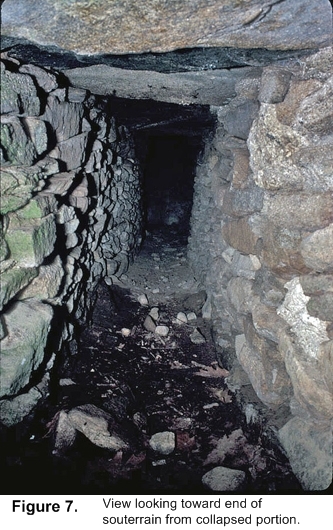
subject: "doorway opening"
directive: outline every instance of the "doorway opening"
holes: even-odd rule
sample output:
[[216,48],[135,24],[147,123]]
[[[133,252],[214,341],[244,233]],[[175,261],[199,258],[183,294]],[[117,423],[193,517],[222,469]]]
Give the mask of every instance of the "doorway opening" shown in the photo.
[[207,137],[214,128],[216,119],[208,105],[183,105],[167,103],[153,100],[133,100],[122,98],[111,97],[100,99],[100,107],[110,115],[114,116],[118,121],[128,128],[134,139],[137,160],[140,166],[142,182],[143,228],[145,233],[163,232],[183,238],[186,246],[190,228],[190,222],[193,199],[194,178],[198,161]]
[[200,139],[177,135],[163,135],[150,135],[146,138],[147,149],[143,170],[143,193],[145,217],[145,227],[148,232],[153,232],[157,229],[161,229],[169,227],[176,231],[181,235],[187,236],[189,232],[191,214],[193,199],[193,186],[197,157],[201,147]]

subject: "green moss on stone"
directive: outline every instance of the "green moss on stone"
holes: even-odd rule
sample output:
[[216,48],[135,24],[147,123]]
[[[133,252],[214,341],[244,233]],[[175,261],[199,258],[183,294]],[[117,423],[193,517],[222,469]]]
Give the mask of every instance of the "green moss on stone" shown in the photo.
[[32,373],[35,371],[43,360],[47,340],[53,313],[52,307],[34,300],[23,302],[17,302],[14,306],[12,310],[5,315],[5,324],[9,334],[2,340],[1,361],[0,386],[0,396],[15,394],[28,383]]
[[17,113],[25,113],[31,116],[37,116],[40,112],[40,102],[37,93],[36,87],[31,77],[24,74],[10,72],[5,70],[2,71],[1,82],[1,113],[8,113],[12,112]]
[[20,218],[28,220],[31,219],[39,219],[43,217],[43,212],[38,203],[35,199],[33,199],[29,201],[29,202],[26,206],[18,211],[17,214]]
[[[0,207],[0,214],[4,214],[21,209],[29,202],[33,193],[43,184],[45,175],[42,167],[21,167],[13,166],[11,167],[3,168],[0,181],[0,192],[1,196]],[[36,218],[45,216],[45,208],[39,208],[35,200],[35,205],[28,208],[26,212],[21,210],[20,217],[29,218]],[[40,204],[40,200],[36,200]]]
[[37,276],[38,272],[38,268],[13,268],[8,270],[1,274],[0,279],[1,283],[0,300],[0,310],[2,310],[2,307],[19,292],[22,288],[26,286]]
[[9,252],[7,243],[6,242],[0,231],[0,262],[5,260],[7,257]]
[[[36,266],[41,264],[46,256],[48,256],[53,250],[56,237],[56,228],[54,216],[52,214],[41,219],[35,219],[31,218],[25,219],[16,215],[12,214],[10,220],[10,225],[6,235],[6,240],[8,244],[10,252],[10,257],[19,263],[28,266]],[[33,206],[32,211],[36,212]]]
[[20,191],[22,192],[24,189],[26,192],[25,197],[13,195],[6,195],[1,197],[0,210],[0,214],[3,215],[17,210],[26,204],[29,200],[31,196],[30,192],[30,187],[22,187]]
[[16,261],[20,262],[29,261],[35,261],[34,248],[32,235],[32,231],[18,230],[9,230],[6,235],[6,240],[8,244],[10,252],[10,257]]
[[37,157],[37,153],[34,145],[30,138],[26,134],[24,129],[20,121],[17,119],[9,123],[2,123],[0,131],[1,144],[5,151],[7,162],[12,165],[32,165]]

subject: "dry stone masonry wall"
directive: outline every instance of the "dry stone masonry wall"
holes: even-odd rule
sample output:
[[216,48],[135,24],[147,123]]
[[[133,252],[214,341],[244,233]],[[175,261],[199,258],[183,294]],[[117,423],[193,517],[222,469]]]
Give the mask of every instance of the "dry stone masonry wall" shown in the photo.
[[263,68],[261,76],[248,77],[238,84],[236,96],[227,106],[212,108],[218,118],[215,133],[207,142],[205,152],[197,170],[189,254],[193,267],[208,291],[208,299],[204,307],[204,316],[212,319],[218,345],[229,354],[229,364],[233,366],[229,384],[235,388],[250,382],[261,402],[270,410],[287,410],[291,412],[276,428],[279,439],[289,457],[294,470],[305,489],[324,489],[330,485],[332,478],[332,418],[333,412],[332,373],[333,339],[333,174],[332,49],[328,48],[301,60],[292,60]]
[[56,354],[64,343],[73,337],[75,322],[85,321],[91,307],[94,291],[99,281],[104,278],[108,282],[125,271],[141,240],[141,183],[132,140],[126,128],[117,125],[114,119],[103,113],[96,101],[87,91],[68,87],[56,72],[29,64],[23,64],[5,57],[1,65],[2,88],[1,93],[1,161],[2,165],[1,188],[1,238],[0,257],[1,287],[1,389],[0,412],[3,423],[9,426],[20,422],[47,392],[49,375]]
[[[217,123],[206,142],[196,170],[189,255],[195,274],[208,292],[202,315],[210,320],[223,363],[232,370],[227,383],[242,396],[248,422],[265,410],[303,488],[322,491],[332,480],[332,439],[333,275],[333,183],[332,48],[324,48],[319,52],[269,64],[214,71],[214,90],[205,92]],[[1,103],[1,230],[0,245],[1,301],[0,331],[2,342],[0,413],[3,424],[10,426],[21,422],[48,391],[49,373],[62,346],[71,343],[77,322],[85,322],[92,306],[96,287],[100,279],[110,283],[124,272],[141,241],[141,177],[129,131],[104,112],[102,101],[86,90],[87,73],[81,67],[76,87],[67,85],[64,75],[3,55]],[[178,77],[171,101],[184,105],[193,102],[183,91],[183,77]],[[144,79],[149,86],[150,97],[161,98],[152,74],[145,72]],[[100,95],[112,95],[116,81],[108,75]],[[197,88],[199,76],[211,83],[205,71],[191,73],[192,82]],[[140,86],[135,97],[147,97]],[[131,73],[134,89],[138,73]],[[89,87],[97,86],[94,75]]]

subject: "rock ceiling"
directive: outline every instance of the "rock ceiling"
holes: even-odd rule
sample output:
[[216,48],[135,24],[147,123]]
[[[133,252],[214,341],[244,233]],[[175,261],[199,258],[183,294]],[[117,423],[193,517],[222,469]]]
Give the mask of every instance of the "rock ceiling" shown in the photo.
[[118,54],[152,52],[167,52],[177,49],[205,47],[260,48],[286,50],[294,50],[327,46],[331,40],[330,0],[146,0],[142,2],[134,0],[46,0],[37,3],[33,0],[5,0],[2,7],[2,22],[5,35],[23,37],[33,42],[44,45],[54,45],[79,54]]
[[[332,10],[329,0],[148,0],[141,2],[133,0],[46,0],[37,3],[33,0],[5,0],[2,5],[2,50],[7,50],[10,56],[25,62],[53,68],[64,73],[73,86],[87,89],[97,95],[136,100],[160,102],[156,112],[145,109],[142,113],[143,120],[135,112],[135,119],[140,127],[153,123],[157,115],[162,122],[173,104],[181,105],[185,113],[176,118],[177,126],[190,123],[194,115],[188,106],[209,105],[218,106],[226,104],[235,94],[235,86],[241,79],[260,75],[260,67],[279,61],[297,57],[330,44],[332,40]],[[121,106],[125,119],[129,120],[126,104]],[[179,116],[179,108],[172,111]]]

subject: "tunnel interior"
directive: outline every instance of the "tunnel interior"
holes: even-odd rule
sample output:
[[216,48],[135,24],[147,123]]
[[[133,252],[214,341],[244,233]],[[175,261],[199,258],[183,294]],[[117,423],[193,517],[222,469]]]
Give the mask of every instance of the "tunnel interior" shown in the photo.
[[169,135],[150,135],[146,137],[147,147],[146,156],[143,167],[143,195],[145,218],[145,226],[147,231],[152,232],[156,229],[163,227],[170,227],[177,228],[178,232],[186,236],[189,232],[191,211],[193,200],[193,185],[196,162],[201,146],[201,142],[193,142],[193,138],[189,138],[185,136]]
[[[106,488],[112,492],[135,493],[138,487],[145,493],[191,492],[200,493],[206,490],[201,481],[204,455],[214,458],[212,436],[225,439],[237,431],[236,454],[227,456],[226,464],[237,468],[242,487],[250,491],[271,488],[297,490],[299,486],[282,453],[275,449],[274,456],[278,464],[270,456],[269,445],[261,450],[256,427],[246,424],[243,413],[224,382],[227,372],[218,360],[210,325],[202,317],[202,308],[206,301],[207,293],[190,268],[187,257],[187,243],[190,235],[195,176],[205,148],[216,126],[216,117],[209,106],[172,104],[151,100],[134,100],[111,97],[95,98],[94,106],[110,121],[114,119],[129,132],[134,142],[134,154],[128,154],[126,145],[119,148],[116,158],[118,166],[137,163],[140,187],[133,189],[134,203],[142,206],[142,244],[137,246],[133,262],[107,275],[105,282],[99,281],[91,297],[94,301],[88,321],[80,320],[70,341],[61,348],[53,374],[50,395],[45,406],[41,406],[29,427],[29,438],[18,446],[13,441],[17,433],[13,429],[6,440],[10,457],[5,459],[5,468],[11,472],[11,488],[17,482],[27,486],[31,469],[39,459],[43,464],[37,475],[36,492],[44,484],[49,492],[57,491],[59,478],[65,479],[72,489],[81,493],[101,492]],[[117,197],[116,205],[109,202],[106,194],[104,216],[114,220],[100,242],[105,256],[110,256],[120,240],[125,247],[131,235],[120,214],[129,189],[121,182],[112,188],[115,172],[112,168],[110,193]],[[95,424],[106,420],[112,428],[111,447],[104,447],[104,441],[94,444]],[[247,471],[253,446],[260,451],[251,476]],[[156,446],[149,439],[162,433],[167,438]],[[78,426],[73,440],[70,433],[72,417]],[[126,211],[133,224],[140,221],[140,216]],[[117,219],[114,208],[120,211],[119,232],[114,229]],[[93,192],[93,201],[99,202],[97,185]],[[113,439],[120,439],[119,446],[112,446]],[[264,471],[257,477],[259,467],[264,465]],[[242,457],[244,446],[249,453]],[[283,482],[279,465],[284,470]],[[215,385],[205,384],[211,379]]]
[[[208,485],[204,481],[221,466],[236,472],[242,492],[299,491],[303,486],[317,489],[305,450],[300,470],[293,447],[294,425],[299,426],[299,411],[312,414],[314,402],[320,413],[329,401],[313,399],[314,388],[327,385],[325,363],[322,372],[317,370],[316,355],[326,358],[332,332],[331,321],[319,272],[331,272],[330,256],[323,253],[331,212],[329,192],[331,176],[322,155],[332,152],[317,135],[328,122],[319,113],[313,130],[308,101],[321,101],[330,59],[324,50],[318,70],[312,57],[285,62],[273,64],[202,70],[162,77],[151,73],[130,72],[131,85],[124,70],[114,78],[106,65],[96,70],[64,73],[25,62],[6,49],[2,66],[6,82],[2,131],[6,197],[2,207],[4,242],[0,244],[1,270],[6,283],[0,327],[6,362],[1,377],[1,434],[6,450],[2,456],[13,493],[18,482],[28,488],[31,474],[39,468],[35,492],[52,491],[59,478],[81,492],[123,491],[203,493]],[[314,371],[305,351],[303,378],[299,384],[297,363],[287,366],[282,355],[287,344],[292,358],[298,360],[299,345],[293,342],[288,304],[292,295],[299,299],[305,319],[315,316],[323,341],[311,351]],[[327,476],[329,448],[324,447],[324,459],[319,458],[319,472]],[[295,402],[298,386],[306,390],[303,403]],[[296,330],[300,337],[309,330],[302,327]],[[310,93],[297,92],[305,83]],[[309,204],[316,215],[308,216]],[[314,253],[322,257],[319,266]],[[303,466],[310,477],[303,478]]]
[[167,232],[172,228],[173,233],[179,235],[186,241],[190,233],[190,223],[193,201],[193,188],[197,165],[203,151],[206,139],[213,131],[216,123],[216,119],[208,105],[190,105],[186,106],[161,102],[154,100],[135,100],[122,98],[110,97],[100,99],[99,107],[107,112],[110,116],[114,116],[130,130],[133,135],[135,146],[135,153],[140,166],[143,215],[143,232],[152,232],[160,230]]

